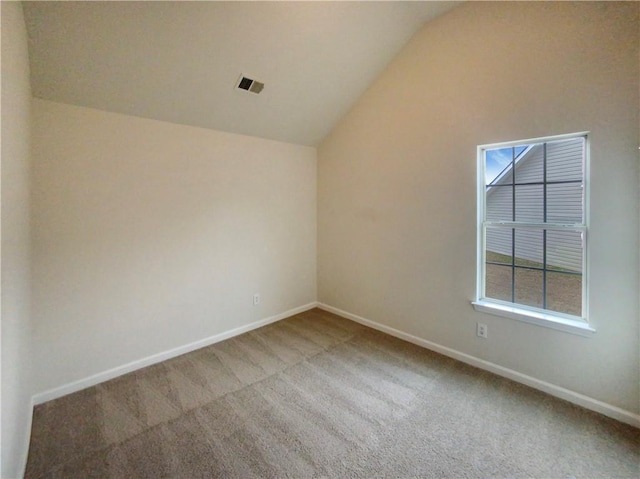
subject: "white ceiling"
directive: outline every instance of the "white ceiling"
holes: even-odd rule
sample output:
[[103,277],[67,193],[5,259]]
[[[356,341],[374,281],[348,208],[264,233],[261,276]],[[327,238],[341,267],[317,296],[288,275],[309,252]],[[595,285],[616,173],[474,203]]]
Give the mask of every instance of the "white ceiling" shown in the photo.
[[[40,98],[155,119],[306,145],[317,145],[412,36],[425,22],[456,6],[459,2],[273,2],[23,2],[28,32],[33,95]],[[264,91],[258,96],[234,89],[241,73],[265,83]]]

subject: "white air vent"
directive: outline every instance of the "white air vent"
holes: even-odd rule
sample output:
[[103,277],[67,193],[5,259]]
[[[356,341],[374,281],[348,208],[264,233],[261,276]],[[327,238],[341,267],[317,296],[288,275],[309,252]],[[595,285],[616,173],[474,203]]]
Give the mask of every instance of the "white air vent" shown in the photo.
[[244,91],[250,92],[255,94],[259,94],[264,88],[264,83],[258,81],[241,75],[236,86],[237,89]]

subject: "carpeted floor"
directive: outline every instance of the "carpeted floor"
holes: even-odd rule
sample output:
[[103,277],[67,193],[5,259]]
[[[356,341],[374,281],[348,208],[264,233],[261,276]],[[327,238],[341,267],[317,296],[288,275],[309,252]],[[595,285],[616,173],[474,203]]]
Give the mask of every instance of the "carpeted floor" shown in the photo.
[[35,410],[27,477],[89,478],[320,477],[468,477],[609,478],[640,477],[640,431],[547,395],[316,309],[39,406]]

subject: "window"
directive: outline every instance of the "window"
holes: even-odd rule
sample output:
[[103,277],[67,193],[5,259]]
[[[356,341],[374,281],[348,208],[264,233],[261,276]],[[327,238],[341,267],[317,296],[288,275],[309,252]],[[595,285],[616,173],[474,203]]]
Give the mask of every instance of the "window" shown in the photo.
[[582,133],[524,141],[478,146],[478,292],[474,306],[478,310],[568,331],[583,333],[594,332],[587,324],[586,304],[586,255],[587,221],[586,203],[588,135]]

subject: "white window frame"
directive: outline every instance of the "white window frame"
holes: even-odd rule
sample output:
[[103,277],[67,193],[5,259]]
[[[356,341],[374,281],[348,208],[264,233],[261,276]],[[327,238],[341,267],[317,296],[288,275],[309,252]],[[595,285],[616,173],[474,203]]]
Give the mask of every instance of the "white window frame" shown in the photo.
[[[478,176],[477,187],[477,283],[476,299],[472,303],[476,311],[495,315],[584,336],[591,336],[596,330],[588,323],[588,276],[587,272],[588,258],[589,202],[589,171],[590,145],[589,132],[576,133],[521,140],[481,145],[477,147]],[[583,172],[584,200],[583,223],[570,225],[564,224],[544,223],[545,228],[560,230],[569,228],[574,231],[580,231],[583,236],[582,265],[582,313],[581,317],[485,297],[485,243],[487,226],[495,225],[502,226],[515,225],[519,228],[534,227],[539,228],[542,223],[530,223],[495,221],[486,221],[486,164],[485,157],[486,151],[575,138],[584,137],[585,143]]]

